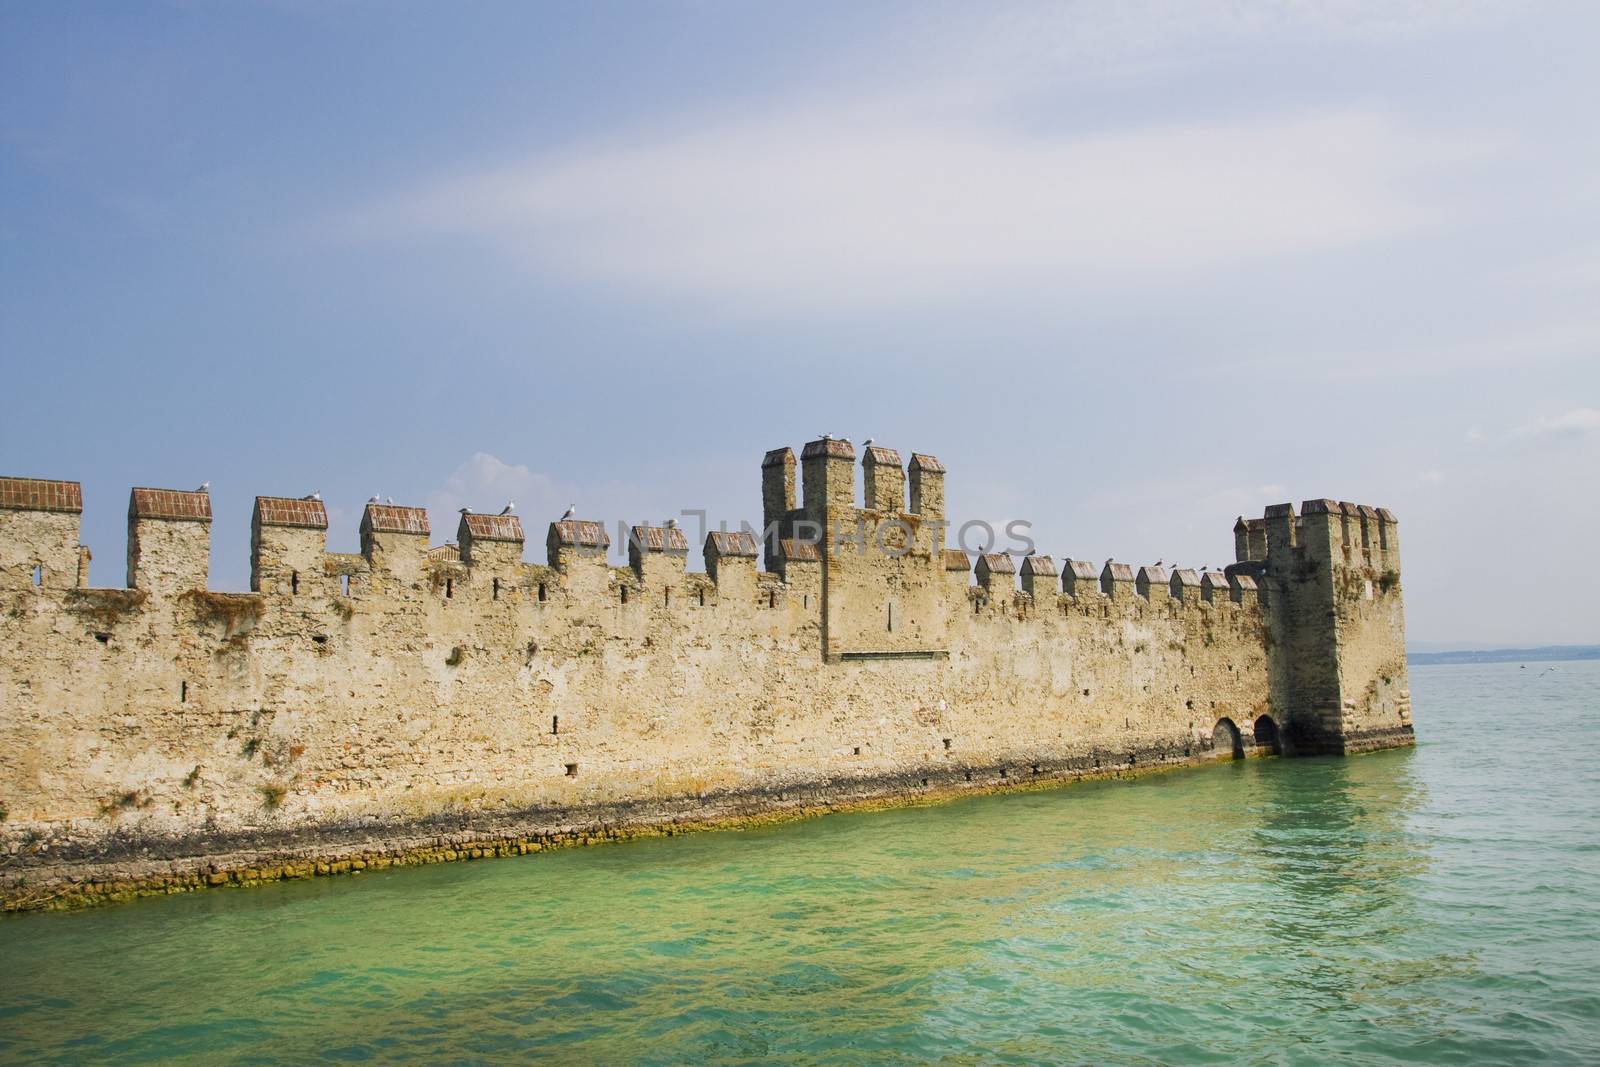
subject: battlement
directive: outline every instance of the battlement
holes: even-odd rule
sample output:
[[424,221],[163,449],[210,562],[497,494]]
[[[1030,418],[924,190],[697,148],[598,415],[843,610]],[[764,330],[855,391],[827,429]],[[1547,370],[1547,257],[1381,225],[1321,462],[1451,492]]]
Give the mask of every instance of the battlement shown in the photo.
[[1234,526],[1236,562],[1267,562],[1275,555],[1285,560],[1292,551],[1312,559],[1327,559],[1336,564],[1369,566],[1381,570],[1399,571],[1399,541],[1397,520],[1389,509],[1322,498],[1303,500],[1298,517],[1292,504],[1287,503],[1268,506],[1261,519],[1239,518]]
[[[1184,605],[1252,602],[1267,595],[1258,580],[1317,559],[1372,572],[1362,595],[1386,594],[1398,587],[1398,528],[1390,510],[1321,498],[1269,506],[1261,519],[1238,518],[1234,528],[1239,561],[1225,574],[1108,561],[1099,568],[1083,560],[985,553],[975,559],[939,544],[943,527],[904,507],[905,474],[911,474],[913,501],[926,502],[932,479],[942,479],[946,470],[934,456],[916,452],[904,467],[897,450],[873,444],[862,453],[866,507],[853,503],[855,448],[847,439],[823,438],[805,444],[801,461],[813,465],[807,498],[794,498],[794,451],[771,449],[761,461],[764,500],[782,513],[768,524],[770,571],[781,584],[799,575],[818,589],[817,609],[826,614],[831,593],[847,582],[853,598],[877,588],[886,601],[936,574],[971,575],[990,598],[1020,590],[1037,602],[1061,592],[1074,602],[1137,599]],[[369,501],[361,516],[362,576],[378,579],[367,591],[439,575],[441,565],[459,566],[462,580],[481,568],[485,579],[461,584],[469,591],[521,582],[525,533],[520,515],[463,510],[454,545],[429,548],[430,525],[424,508]],[[129,587],[167,597],[206,586],[212,505],[208,492],[142,488],[132,490],[129,506]],[[349,568],[329,563],[327,505],[318,497],[257,496],[251,516],[251,590],[289,595],[351,591]],[[58,588],[80,585],[89,551],[76,543],[83,496],[77,482],[0,478],[0,513],[36,514],[31,528],[9,538],[10,586],[26,584],[28,568],[40,566]],[[603,522],[569,518],[548,524],[547,561],[571,595],[611,596],[617,580],[605,562],[611,541]],[[628,538],[630,581],[640,587],[683,587],[690,544],[679,527],[637,525]],[[755,590],[760,542],[747,531],[711,531],[700,551],[713,588],[733,576],[748,591]],[[941,593],[932,593],[916,606],[920,616],[938,615]],[[930,589],[949,589],[950,579],[939,579]],[[842,617],[831,629],[850,632]]]
[[158,840],[164,866],[210,863],[212,851],[360,826],[364,835],[438,834],[438,820],[498,819],[524,829],[698,819],[710,804],[759,813],[799,795],[819,802],[991,786],[1251,752],[1340,752],[1410,742],[1396,524],[1388,510],[1318,498],[1235,524],[1237,561],[1224,572],[946,547],[943,464],[927,454],[864,446],[859,505],[852,443],[825,437],[761,459],[764,530],[709,530],[701,545],[705,574],[687,571],[691,535],[674,524],[631,526],[626,567],[611,566],[606,523],[567,516],[546,525],[546,564],[527,561],[524,517],[463,509],[451,543],[433,545],[426,510],[371,500],[360,515],[360,554],[327,552],[330,507],[317,497],[256,496],[251,515],[251,593],[207,592],[212,505],[208,492],[136,488],[129,500],[129,589],[87,589],[77,482],[0,478],[0,704],[14,713],[0,719],[0,842],[37,867],[27,839],[91,867]]

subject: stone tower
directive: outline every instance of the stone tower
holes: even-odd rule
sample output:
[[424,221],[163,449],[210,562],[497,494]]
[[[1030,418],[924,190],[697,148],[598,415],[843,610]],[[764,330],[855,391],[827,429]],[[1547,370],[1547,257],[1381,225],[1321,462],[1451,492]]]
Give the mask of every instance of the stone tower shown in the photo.
[[1388,510],[1322,499],[1304,501],[1299,517],[1290,503],[1268,506],[1262,520],[1241,520],[1236,528],[1238,561],[1228,571],[1257,578],[1262,585],[1267,611],[1272,702],[1284,727],[1283,748],[1295,754],[1338,754],[1412,743],[1397,522]]

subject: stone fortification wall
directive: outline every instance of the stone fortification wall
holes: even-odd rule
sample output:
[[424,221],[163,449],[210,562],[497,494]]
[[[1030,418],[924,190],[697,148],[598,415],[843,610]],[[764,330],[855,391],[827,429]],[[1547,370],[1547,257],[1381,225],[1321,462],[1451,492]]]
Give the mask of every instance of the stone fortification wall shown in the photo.
[[[1294,548],[1221,574],[987,554],[976,561],[943,546],[943,467],[931,456],[913,455],[908,479],[891,449],[868,449],[863,504],[856,507],[853,447],[827,438],[806,446],[798,501],[793,453],[778,449],[762,465],[767,534],[713,532],[704,543],[705,574],[686,570],[690,542],[678,527],[635,527],[627,567],[610,567],[602,524],[570,518],[548,526],[545,564],[527,563],[517,515],[463,514],[454,544],[432,547],[425,511],[372,502],[363,514],[359,555],[326,552],[327,514],[320,499],[256,498],[250,593],[208,592],[209,495],[137,488],[129,506],[128,589],[86,586],[77,483],[0,478],[0,796],[1,888],[13,907],[395,860],[538,848],[551,841],[1079,776],[1270,750],[1295,737],[1322,751],[1344,730],[1366,747],[1408,741],[1395,531],[1374,511],[1360,565],[1375,574],[1372,599],[1352,563],[1333,584],[1305,570],[1322,543],[1300,531]],[[1336,622],[1314,619],[1313,599],[1337,598]],[[1289,649],[1308,652],[1315,669],[1286,666]],[[1300,569],[1267,574],[1292,555]]]

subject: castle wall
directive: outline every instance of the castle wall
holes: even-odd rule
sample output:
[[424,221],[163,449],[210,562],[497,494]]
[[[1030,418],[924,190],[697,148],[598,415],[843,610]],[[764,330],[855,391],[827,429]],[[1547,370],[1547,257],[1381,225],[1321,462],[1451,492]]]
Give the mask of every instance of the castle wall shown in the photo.
[[[1080,578],[1069,595],[1046,558],[1024,564],[1028,592],[997,568],[975,586],[927,515],[854,507],[850,463],[833,443],[806,459],[804,507],[845,530],[859,521],[871,540],[891,518],[887,553],[852,542],[772,546],[782,573],[756,572],[757,539],[725,534],[708,542],[708,575],[686,574],[680,530],[636,528],[629,568],[609,567],[598,523],[552,523],[546,566],[523,561],[522,525],[496,516],[464,516],[460,550],[428,552],[425,516],[410,509],[368,505],[361,556],[319,553],[326,517],[262,497],[254,526],[258,593],[216,594],[172,576],[197,573],[195,520],[129,519],[157,529],[141,541],[140,588],[98,590],[29,581],[19,543],[63,561],[75,557],[76,514],[0,508],[0,804],[0,838],[12,859],[0,883],[14,900],[84,878],[190,882],[291,860],[435,847],[470,839],[534,837],[1009,784],[1232,755],[1213,740],[1225,718],[1252,747],[1256,719],[1288,710],[1273,677],[1273,618],[1246,576],[1235,576],[1230,597],[1171,595],[1166,573],[1109,566],[1098,585]],[[1397,581],[1380,596],[1341,608],[1340,632],[1353,658],[1335,688],[1392,673],[1349,716],[1362,729],[1394,710],[1405,676],[1391,672],[1399,617]]]

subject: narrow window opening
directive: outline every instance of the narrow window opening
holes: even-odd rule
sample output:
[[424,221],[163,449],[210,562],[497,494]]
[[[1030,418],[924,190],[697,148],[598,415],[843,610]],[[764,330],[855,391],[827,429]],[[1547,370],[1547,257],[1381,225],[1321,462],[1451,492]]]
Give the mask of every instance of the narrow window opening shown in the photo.
[[108,644],[110,639],[110,634],[108,633],[100,632],[95,634],[95,640],[103,645]]
[[1001,768],[999,772],[999,777],[1003,779],[1008,777],[1008,772],[1006,768]]
[[578,772],[578,764],[574,763],[567,763],[565,766],[565,776],[570,777],[576,777]]
[[853,749],[853,754],[857,756],[861,755],[861,747],[856,745]]
[[1041,774],[1041,769],[1039,765],[1032,765],[1031,769],[1031,773],[1036,776]]
[[925,787],[929,786],[930,782],[929,778],[921,778],[921,786]]
[[559,716],[552,715],[551,730],[552,735],[559,735]]
[[894,616],[893,605],[891,604],[887,606],[887,628],[888,632],[893,632],[894,628]]
[[625,585],[620,587],[620,603],[626,605],[629,601],[629,588]]
[[943,748],[948,751],[952,748],[952,738],[943,738]]
[[804,594],[802,599],[802,603],[803,609],[809,609],[809,594]]
[[538,584],[537,591],[537,598],[539,602],[545,602],[547,598],[547,587],[545,583],[542,582]]
[[1086,688],[1082,690],[1082,697],[1090,697],[1090,689]]
[[492,599],[496,600],[500,600],[500,579],[497,577],[492,580]]
[[704,607],[706,602],[705,590],[702,588],[698,590],[698,605]]
[[447,578],[445,585],[445,595],[447,599],[453,598],[453,579]]
[[291,595],[298,595],[299,582],[298,571],[292,571],[290,584],[291,588]]
[[327,636],[322,634],[317,634],[312,639],[314,643],[320,646],[326,644],[327,640]]
[[180,682],[180,703],[187,703],[188,685],[186,680]]
[[777,596],[776,591],[769,591],[767,598],[767,606],[770,608],[776,608],[777,604]]
[[671,599],[671,591],[669,589],[663,591],[663,606],[670,607]]
[[340,576],[340,591],[342,596],[350,597],[350,588],[351,580],[350,575],[346,574]]
[[965,780],[969,782],[972,781],[972,772],[968,769],[964,774]]

